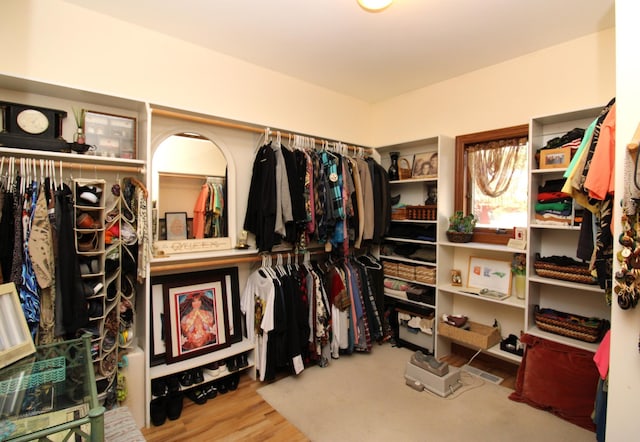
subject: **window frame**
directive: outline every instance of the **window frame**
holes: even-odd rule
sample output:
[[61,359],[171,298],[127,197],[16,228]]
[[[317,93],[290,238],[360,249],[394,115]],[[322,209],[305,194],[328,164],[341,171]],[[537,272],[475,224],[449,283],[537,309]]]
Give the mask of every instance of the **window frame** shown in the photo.
[[[467,166],[467,149],[472,145],[509,138],[521,138],[526,137],[529,143],[531,141],[529,135],[529,123],[515,126],[473,133],[457,136],[455,142],[455,170],[459,172],[455,174],[454,207],[456,211],[461,210],[466,214],[470,213],[470,202],[471,198],[468,191],[471,180],[471,176]],[[474,230],[473,241],[477,242],[506,245],[510,239],[514,237],[514,233],[513,229],[501,229],[477,228]]]

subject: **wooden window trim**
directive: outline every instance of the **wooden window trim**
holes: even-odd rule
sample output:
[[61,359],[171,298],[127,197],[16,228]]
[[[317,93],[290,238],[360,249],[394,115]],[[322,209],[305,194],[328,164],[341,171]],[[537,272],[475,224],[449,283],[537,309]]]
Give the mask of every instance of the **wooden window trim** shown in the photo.
[[[461,210],[467,215],[470,211],[470,199],[468,193],[468,187],[471,177],[467,167],[466,156],[466,150],[470,145],[509,138],[520,138],[529,136],[529,124],[523,124],[504,128],[485,131],[462,135],[456,137],[455,164],[456,175],[454,199],[455,210]],[[513,231],[497,231],[496,229],[482,228],[476,228],[473,237],[472,241],[494,244],[507,244],[508,240],[514,236]]]

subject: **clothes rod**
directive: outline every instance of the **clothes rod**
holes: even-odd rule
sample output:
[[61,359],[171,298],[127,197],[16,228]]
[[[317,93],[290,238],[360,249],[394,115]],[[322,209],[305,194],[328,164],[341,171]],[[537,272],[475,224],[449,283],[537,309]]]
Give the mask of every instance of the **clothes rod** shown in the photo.
[[[201,117],[163,109],[154,109],[151,110],[154,115],[194,122],[212,125],[261,134],[265,132],[264,128],[238,123],[215,119],[216,118]],[[356,147],[345,144],[348,149],[354,151],[361,150],[369,154],[372,154],[372,149],[365,147]],[[279,131],[282,138],[286,138],[293,137],[298,134]],[[320,145],[321,146],[324,140],[320,138],[314,140],[316,145]]]
[[[79,163],[55,160],[50,160],[54,162],[56,167],[60,167],[67,169],[74,169],[83,172],[90,172],[94,171],[105,172],[123,172],[143,174],[146,168],[142,167],[117,165],[107,165],[88,163]],[[7,164],[9,163],[10,157],[2,157],[2,161]]]
[[[251,255],[236,257],[237,258],[229,257],[213,258],[205,260],[199,260],[190,262],[178,263],[171,263],[151,262],[151,270],[155,275],[162,274],[176,273],[182,271],[199,269],[204,268],[217,267],[231,265],[235,265],[241,263],[248,263],[259,262],[263,259],[263,255],[259,254]],[[324,254],[325,253],[323,249],[309,251],[310,255]],[[274,256],[280,254],[286,254],[286,252],[271,252],[270,255]]]

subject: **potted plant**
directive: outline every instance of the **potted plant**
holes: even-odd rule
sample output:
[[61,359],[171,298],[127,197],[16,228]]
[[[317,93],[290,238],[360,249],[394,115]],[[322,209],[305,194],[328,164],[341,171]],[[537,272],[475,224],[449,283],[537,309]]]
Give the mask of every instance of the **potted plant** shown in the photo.
[[477,222],[477,217],[473,214],[464,215],[464,211],[456,211],[453,215],[449,217],[449,226],[446,233],[450,242],[469,242],[472,238],[474,229]]

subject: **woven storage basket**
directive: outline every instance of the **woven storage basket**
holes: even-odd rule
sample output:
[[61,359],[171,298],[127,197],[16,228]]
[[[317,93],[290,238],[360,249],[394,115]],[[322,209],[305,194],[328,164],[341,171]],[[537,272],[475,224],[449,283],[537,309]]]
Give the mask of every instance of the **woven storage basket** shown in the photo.
[[423,266],[415,266],[415,280],[419,282],[430,284],[435,284],[436,280],[436,268]]
[[398,165],[398,169],[399,178],[400,180],[407,179],[411,178],[412,174],[411,165],[408,160],[407,158],[400,158]]
[[571,314],[547,308],[541,308],[536,305],[534,309],[534,315],[536,324],[541,330],[591,343],[599,342],[610,325],[607,320],[596,318],[588,318],[583,316]]
[[587,265],[583,266],[562,266],[542,261],[535,261],[534,266],[535,271],[538,276],[554,279],[557,279],[586,284],[597,284],[597,279],[591,275]]
[[399,263],[398,264],[398,272],[397,276],[401,278],[411,280],[415,280],[415,266]]
[[476,348],[487,349],[501,342],[501,337],[498,328],[470,321],[466,321],[470,328],[468,330],[450,325],[444,322],[440,322],[438,326],[438,333],[453,340]]
[[386,276],[390,276],[397,277],[398,275],[398,264],[394,262],[387,261],[383,261],[382,263],[383,267],[383,274]]
[[407,219],[407,210],[406,206],[404,207],[393,208],[391,214],[391,219],[394,220],[403,220]]
[[437,205],[408,205],[407,208],[407,218],[414,220],[424,220],[435,221],[437,218]]

